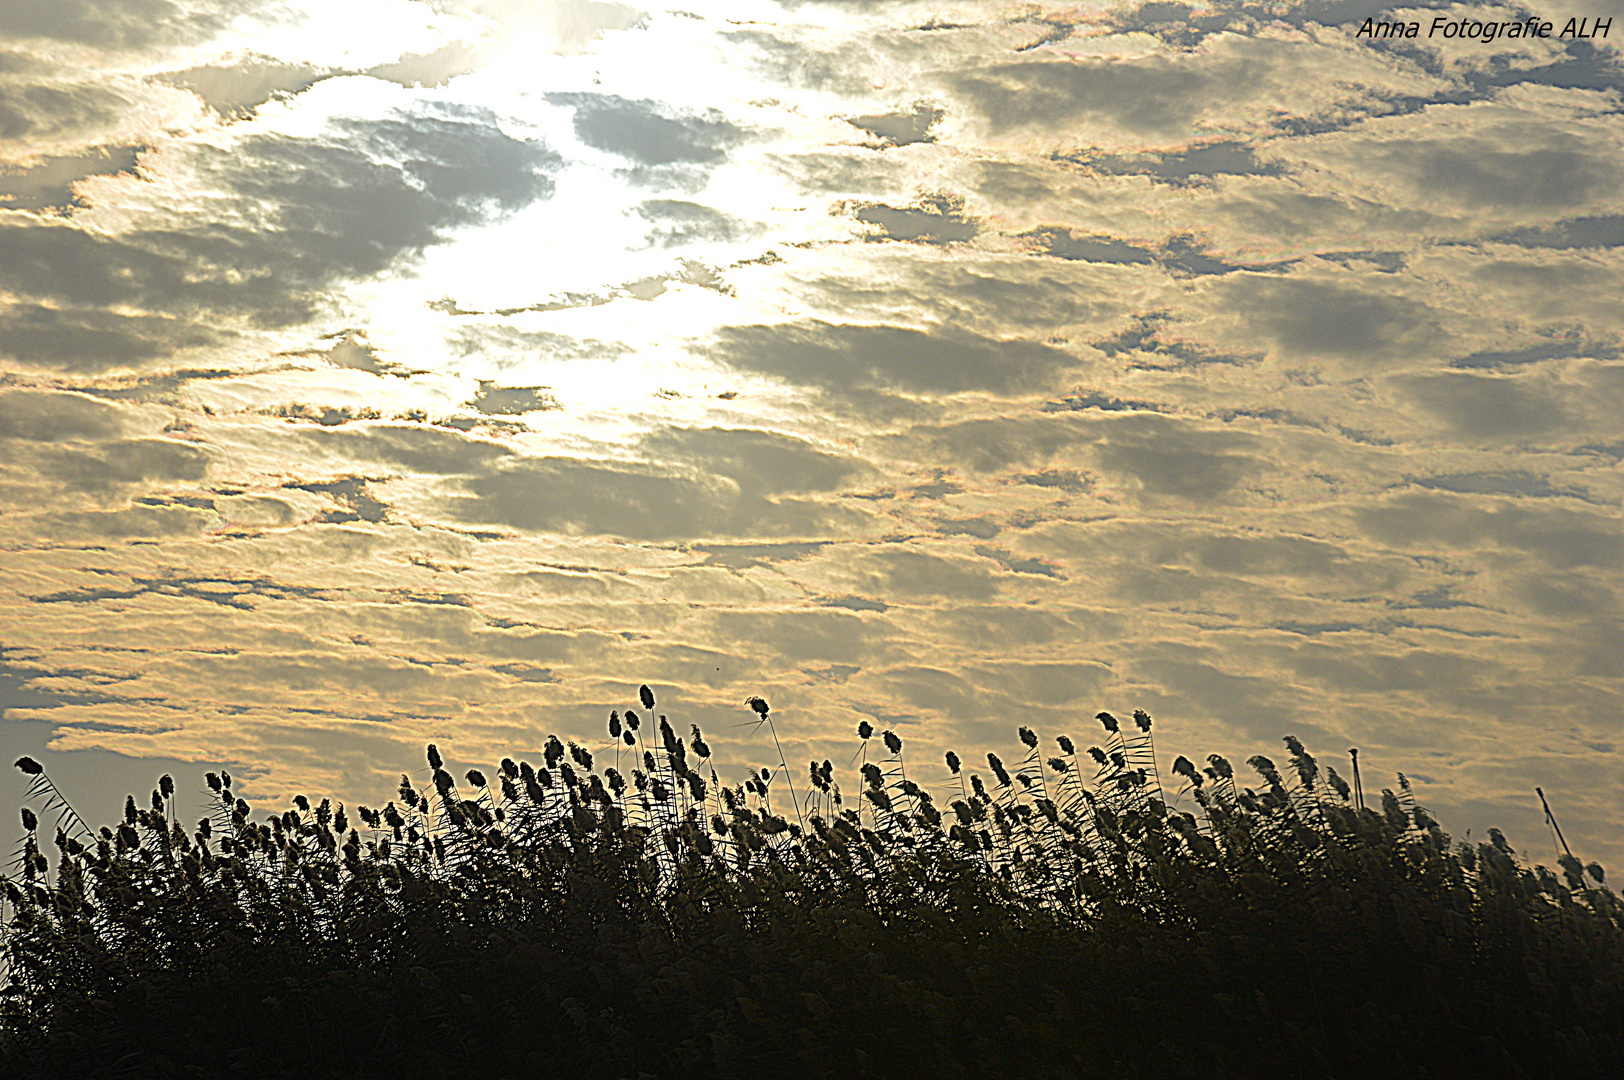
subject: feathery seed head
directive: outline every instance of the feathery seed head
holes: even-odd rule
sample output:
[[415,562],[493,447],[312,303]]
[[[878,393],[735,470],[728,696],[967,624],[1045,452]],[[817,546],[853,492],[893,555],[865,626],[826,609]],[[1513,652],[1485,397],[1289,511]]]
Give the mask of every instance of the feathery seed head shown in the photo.
[[1036,749],[1038,742],[1038,738],[1034,732],[1029,728],[1023,726],[1018,729],[1019,740],[1030,749]]
[[888,752],[894,755],[900,754],[902,749],[902,740],[892,730],[885,730],[882,735],[883,740]]
[[857,729],[857,733],[861,739],[865,741],[872,736],[874,729],[871,723],[867,719],[859,722]]
[[430,742],[427,748],[427,757],[428,763],[432,769],[439,770],[443,765],[443,760],[436,745]]
[[1141,732],[1147,732],[1151,729],[1152,723],[1152,719],[1148,713],[1141,709],[1136,709],[1133,714],[1134,721]]
[[609,735],[612,740],[619,739],[621,732],[621,722],[618,710],[612,710],[609,717],[608,724],[608,729]]
[[1119,732],[1120,726],[1116,718],[1108,712],[1103,711],[1097,714],[1096,719],[1100,721],[1106,730],[1113,733]]
[[1233,780],[1233,768],[1225,758],[1217,754],[1210,754],[1207,759],[1217,779]]
[[38,823],[37,818],[33,811],[26,806],[21,809],[21,819],[25,831],[32,833],[37,827]]
[[646,684],[639,687],[639,698],[644,708],[652,710],[655,704],[655,698],[650,688]]
[[951,774],[958,775],[961,770],[961,761],[959,757],[955,752],[950,750],[946,752],[945,760]]
[[760,716],[764,719],[768,716],[769,708],[768,703],[759,696],[753,696],[747,700],[746,704]]
[[14,766],[26,775],[37,776],[43,772],[43,766],[34,759],[28,756],[24,756],[17,759]]
[[482,772],[476,769],[470,769],[466,775],[467,781],[476,788],[483,788],[487,786],[486,779]]
[[1075,754],[1075,746],[1072,740],[1066,735],[1057,737],[1057,744],[1063,753],[1069,756]]
[[632,732],[636,732],[640,726],[640,717],[635,711],[628,709],[624,715],[624,721],[627,729]]

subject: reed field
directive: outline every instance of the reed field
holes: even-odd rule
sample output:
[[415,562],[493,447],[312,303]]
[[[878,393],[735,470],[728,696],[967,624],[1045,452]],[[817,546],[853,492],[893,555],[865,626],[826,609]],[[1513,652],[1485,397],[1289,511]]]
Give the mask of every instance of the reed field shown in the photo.
[[[111,826],[82,822],[35,760],[18,759],[23,786],[55,823],[22,810],[23,841],[4,878],[0,1074],[19,1077],[525,1078],[810,1077],[1615,1077],[1624,1075],[1624,911],[1599,866],[1563,853],[1555,869],[1527,865],[1497,830],[1482,844],[1454,843],[1403,780],[1370,797],[1287,736],[1282,761],[1175,758],[1161,769],[1150,716],[1100,713],[1086,736],[1021,728],[1007,757],[914,761],[896,733],[860,725],[857,742],[797,768],[783,760],[730,786],[701,731],[664,717],[645,686],[636,707],[610,714],[608,754],[549,737],[539,762],[505,759],[489,774],[448,764],[435,747],[380,808],[298,798],[279,814],[256,810],[234,793],[229,774],[206,775],[213,811],[192,826],[177,819],[171,777]],[[747,703],[778,745],[767,702]]]

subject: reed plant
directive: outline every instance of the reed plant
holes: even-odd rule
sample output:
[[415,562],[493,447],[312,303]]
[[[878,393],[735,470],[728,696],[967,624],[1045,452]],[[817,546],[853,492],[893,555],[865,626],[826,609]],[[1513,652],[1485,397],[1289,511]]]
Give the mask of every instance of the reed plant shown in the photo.
[[[1013,769],[989,753],[990,785],[950,751],[948,808],[905,770],[903,739],[881,731],[885,756],[868,760],[872,725],[859,726],[855,806],[842,800],[833,762],[810,762],[808,798],[798,799],[774,729],[780,768],[752,768],[742,784],[721,783],[701,730],[682,740],[645,685],[635,708],[609,716],[614,757],[549,735],[538,764],[504,757],[496,770],[463,769],[461,787],[434,744],[420,790],[408,774],[382,809],[297,798],[281,813],[255,813],[224,772],[205,776],[214,809],[191,830],[175,819],[173,781],[163,777],[145,809],[129,798],[122,821],[92,832],[31,758],[16,765],[56,818],[54,871],[32,810],[3,888],[0,946],[10,974],[0,998],[0,1071],[9,1076],[397,1076],[428,1063],[500,1077],[874,1076],[1025,1077],[1267,1073],[1283,1077],[1624,1076],[1624,912],[1599,866],[1565,853],[1557,871],[1523,863],[1498,829],[1482,845],[1454,844],[1401,775],[1379,810],[1357,807],[1347,784],[1287,736],[1288,769],[1254,754],[1255,787],[1244,786],[1224,757],[1175,758],[1164,786],[1143,711],[1128,725],[1099,712],[1104,744],[1082,753],[1067,734],[1045,758],[1041,733],[1021,726]],[[766,701],[752,697],[753,726],[771,724]]]

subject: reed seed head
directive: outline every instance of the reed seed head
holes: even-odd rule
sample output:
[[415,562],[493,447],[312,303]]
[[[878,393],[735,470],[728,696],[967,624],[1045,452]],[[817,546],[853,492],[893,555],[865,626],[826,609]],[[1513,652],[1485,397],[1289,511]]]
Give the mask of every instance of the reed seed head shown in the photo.
[[652,710],[655,705],[655,699],[650,687],[645,684],[640,686],[639,691],[639,698],[644,708]]
[[24,756],[17,759],[14,766],[26,775],[37,776],[43,772],[43,766],[34,759],[28,756]]

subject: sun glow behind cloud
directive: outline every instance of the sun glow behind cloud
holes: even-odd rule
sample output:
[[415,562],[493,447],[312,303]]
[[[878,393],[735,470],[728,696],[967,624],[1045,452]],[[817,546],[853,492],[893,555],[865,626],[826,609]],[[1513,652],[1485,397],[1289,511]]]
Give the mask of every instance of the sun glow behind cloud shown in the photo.
[[0,415],[2,724],[55,748],[230,765],[268,798],[301,790],[375,802],[430,737],[477,758],[536,746],[549,730],[589,740],[637,682],[653,682],[672,716],[721,729],[754,692],[772,699],[793,761],[830,754],[863,716],[897,728],[921,754],[1000,748],[1018,721],[1081,737],[1097,708],[1148,708],[1184,753],[1252,754],[1293,733],[1325,755],[1357,743],[1373,766],[1414,769],[1422,798],[1459,831],[1502,823],[1537,842],[1531,784],[1564,793],[1589,857],[1611,858],[1602,827],[1619,792],[1620,342],[1620,72],[1615,45],[1526,40],[1405,50],[1354,39],[1355,16],[1324,6],[1102,5],[1068,8],[740,2],[674,9],[597,2],[175,7],[151,0],[117,17],[87,5],[0,28],[16,45],[0,59]]

